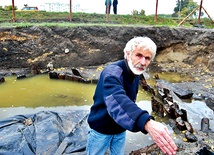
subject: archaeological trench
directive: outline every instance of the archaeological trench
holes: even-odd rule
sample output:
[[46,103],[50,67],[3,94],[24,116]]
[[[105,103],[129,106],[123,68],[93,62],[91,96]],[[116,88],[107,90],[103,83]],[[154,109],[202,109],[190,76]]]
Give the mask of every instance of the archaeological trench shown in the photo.
[[[81,82],[96,82],[99,77],[99,72],[95,72],[100,66],[105,67],[105,65],[123,58],[123,49],[127,41],[136,36],[149,36],[157,45],[157,55],[154,61],[150,64],[149,70],[155,72],[157,83],[156,88],[148,85],[143,77],[141,83],[143,88],[153,94],[151,101],[153,106],[152,110],[162,117],[164,112],[170,116],[169,123],[171,127],[177,135],[178,154],[182,155],[187,154],[200,154],[207,153],[214,154],[214,134],[212,129],[209,127],[213,125],[213,115],[209,118],[205,118],[201,119],[201,130],[195,130],[188,121],[188,112],[176,102],[182,102],[182,98],[191,98],[202,101],[214,112],[214,67],[214,33],[213,29],[197,28],[189,28],[179,27],[175,28],[163,27],[144,27],[124,26],[120,27],[88,26],[82,26],[70,28],[64,27],[38,27],[37,26],[19,28],[13,27],[4,27],[0,28],[0,80],[3,84],[5,76],[17,75],[17,78],[25,78],[29,76],[45,73],[49,74],[50,78],[54,78],[74,80]],[[177,73],[185,77],[190,77],[188,82],[172,83],[159,79],[158,75],[164,72],[171,73]],[[155,144],[130,152],[131,155],[144,154],[162,154]],[[64,138],[64,142],[60,144],[58,149],[52,150],[61,154],[69,154],[69,139]],[[66,73],[52,71],[53,68],[67,68]],[[25,118],[24,125],[30,127],[34,122]],[[31,146],[31,150],[32,154],[36,154],[36,148]],[[0,151],[5,145],[0,142]],[[85,149],[80,147],[79,151]],[[80,68],[85,68],[85,70],[80,70]],[[86,81],[91,78],[92,80]]]

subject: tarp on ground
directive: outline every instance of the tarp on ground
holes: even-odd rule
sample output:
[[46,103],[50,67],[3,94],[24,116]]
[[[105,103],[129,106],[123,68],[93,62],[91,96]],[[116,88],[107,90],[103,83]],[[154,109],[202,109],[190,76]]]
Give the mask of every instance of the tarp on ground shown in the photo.
[[42,111],[35,114],[23,115],[17,115],[13,117],[7,118],[0,121],[0,154],[3,155],[36,155],[50,155],[85,154],[85,150],[87,138],[88,129],[87,118],[89,112],[86,110],[75,110],[71,111],[69,110],[61,112],[47,111]]

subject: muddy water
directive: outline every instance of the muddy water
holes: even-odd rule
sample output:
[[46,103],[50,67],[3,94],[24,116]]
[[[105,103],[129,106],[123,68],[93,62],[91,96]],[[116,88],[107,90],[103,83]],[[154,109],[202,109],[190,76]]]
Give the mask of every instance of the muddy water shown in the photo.
[[29,78],[22,79],[20,80],[16,80],[16,77],[5,77],[5,83],[0,84],[0,103],[0,107],[18,107],[22,106],[35,108],[42,106],[46,107],[65,106],[71,106],[75,105],[79,106],[84,105],[88,105],[92,103],[92,95],[94,91],[95,85],[91,84],[91,85],[63,80],[56,80],[50,79],[48,75],[39,75]]
[[74,82],[63,80],[56,80],[50,79],[48,75],[39,75],[29,78],[22,79],[20,80],[16,80],[16,76],[5,77],[5,82],[0,85],[0,119],[2,119],[17,114],[21,114],[34,113],[43,110],[63,110],[72,108],[75,106],[92,105],[92,96],[95,88],[95,84],[86,84]]
[[[12,116],[18,114],[34,113],[43,110],[56,110],[71,109],[75,107],[86,109],[93,103],[93,99],[92,99],[96,84],[87,84],[75,82],[64,80],[58,80],[50,79],[48,75],[40,75],[19,80],[16,79],[16,76],[5,77],[5,82],[0,85],[0,119]],[[144,94],[141,88],[138,95],[138,101],[143,99],[144,100],[150,100],[150,96],[146,91]]]

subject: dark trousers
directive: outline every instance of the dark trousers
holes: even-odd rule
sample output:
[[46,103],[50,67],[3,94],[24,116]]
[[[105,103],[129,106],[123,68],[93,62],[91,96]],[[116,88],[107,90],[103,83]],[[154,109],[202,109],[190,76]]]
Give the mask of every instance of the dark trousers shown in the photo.
[[114,14],[117,14],[117,6],[113,6],[113,10]]

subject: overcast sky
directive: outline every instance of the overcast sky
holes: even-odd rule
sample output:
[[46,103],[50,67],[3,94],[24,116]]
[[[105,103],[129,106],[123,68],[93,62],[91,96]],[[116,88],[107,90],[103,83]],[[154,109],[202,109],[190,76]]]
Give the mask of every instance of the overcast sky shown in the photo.
[[[153,14],[155,14],[156,0],[118,0],[118,14],[131,14],[132,10],[136,10],[141,11],[141,9],[145,10],[146,15]],[[72,5],[77,4],[79,3],[82,9],[87,10],[88,13],[105,13],[105,0],[72,0]],[[69,0],[14,0],[15,2],[15,6],[17,6],[19,10],[20,9],[25,5],[23,4],[27,4],[30,6],[38,6],[38,8],[42,7],[45,3],[55,2],[64,3],[68,3],[71,1]],[[173,10],[176,5],[176,0],[158,0],[158,13],[161,14],[172,14]],[[212,18],[214,18],[214,11],[212,2],[210,2],[214,0],[203,0],[203,7],[205,8]],[[13,0],[0,0],[0,5],[2,6],[7,5],[11,5],[12,1]],[[201,0],[193,0],[199,4],[200,4]],[[111,9],[111,13],[113,12]]]

